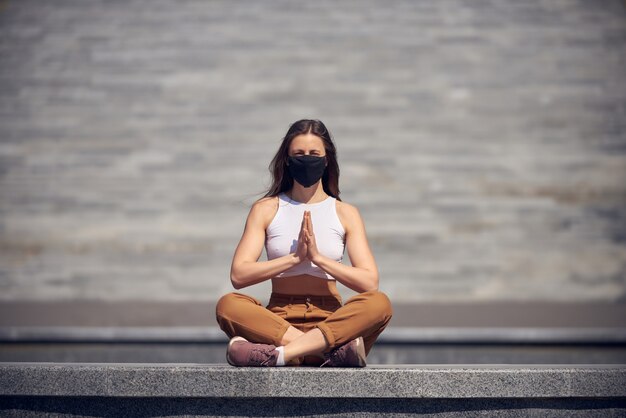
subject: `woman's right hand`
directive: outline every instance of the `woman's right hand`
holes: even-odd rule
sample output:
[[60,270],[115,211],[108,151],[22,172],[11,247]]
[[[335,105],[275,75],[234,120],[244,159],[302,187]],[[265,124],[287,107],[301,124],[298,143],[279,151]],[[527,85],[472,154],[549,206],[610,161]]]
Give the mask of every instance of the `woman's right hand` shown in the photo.
[[305,222],[305,217],[303,214],[303,219],[302,221],[297,244],[296,252],[294,253],[294,257],[300,262],[301,262],[307,259],[308,248],[305,240],[306,234],[305,236],[305,231],[307,226]]

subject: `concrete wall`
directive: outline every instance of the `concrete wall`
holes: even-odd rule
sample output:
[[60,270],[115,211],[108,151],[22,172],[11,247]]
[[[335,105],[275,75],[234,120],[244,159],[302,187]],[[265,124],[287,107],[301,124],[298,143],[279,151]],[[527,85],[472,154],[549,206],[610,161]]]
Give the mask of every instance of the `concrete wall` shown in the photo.
[[[231,257],[243,229],[249,206],[268,184],[267,166],[289,124],[300,118],[321,118],[333,133],[340,157],[342,199],[360,207],[381,273],[381,287],[395,302],[516,300],[611,301],[626,299],[626,11],[624,1],[527,0],[523,1],[320,1],[295,4],[289,1],[43,1],[23,0],[0,2],[0,300],[106,299],[213,300],[231,289],[228,277]],[[268,282],[245,290],[254,295],[268,295]]]

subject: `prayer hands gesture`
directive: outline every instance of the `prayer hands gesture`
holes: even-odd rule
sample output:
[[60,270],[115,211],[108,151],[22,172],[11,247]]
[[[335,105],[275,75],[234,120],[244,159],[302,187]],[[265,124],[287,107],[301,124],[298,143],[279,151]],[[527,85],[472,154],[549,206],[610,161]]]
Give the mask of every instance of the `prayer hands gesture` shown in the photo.
[[319,256],[319,252],[317,248],[315,238],[311,217],[311,211],[304,211],[300,232],[298,239],[298,243],[295,255],[301,262],[307,259],[313,262]]

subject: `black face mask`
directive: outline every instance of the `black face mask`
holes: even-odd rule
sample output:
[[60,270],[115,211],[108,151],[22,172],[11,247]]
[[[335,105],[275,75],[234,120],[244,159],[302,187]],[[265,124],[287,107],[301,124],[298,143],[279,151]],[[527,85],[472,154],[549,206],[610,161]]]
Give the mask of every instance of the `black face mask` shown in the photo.
[[326,166],[325,157],[321,157],[309,155],[294,156],[288,156],[288,169],[293,178],[300,184],[305,187],[309,187],[316,183],[323,175]]

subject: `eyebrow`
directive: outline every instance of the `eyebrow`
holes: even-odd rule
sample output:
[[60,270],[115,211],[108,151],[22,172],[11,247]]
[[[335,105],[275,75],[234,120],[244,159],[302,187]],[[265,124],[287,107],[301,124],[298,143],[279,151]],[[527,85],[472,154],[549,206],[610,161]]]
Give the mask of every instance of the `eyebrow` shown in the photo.
[[[304,152],[304,150],[302,149],[297,149],[293,150],[293,152]],[[321,151],[317,149],[314,149],[310,150],[310,152],[321,152]]]

